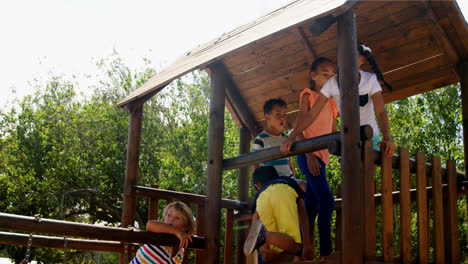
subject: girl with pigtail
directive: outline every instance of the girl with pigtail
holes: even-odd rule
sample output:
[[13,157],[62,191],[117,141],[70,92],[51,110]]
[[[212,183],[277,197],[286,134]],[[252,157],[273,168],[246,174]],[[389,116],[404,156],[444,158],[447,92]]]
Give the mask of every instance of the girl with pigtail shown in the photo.
[[[377,79],[381,79],[391,92],[391,86],[384,80],[383,76],[371,54],[371,49],[363,44],[358,44],[358,68],[361,68],[366,59],[373,68],[374,73],[359,71],[359,94],[360,116],[360,125],[370,125],[373,129],[374,135],[372,139],[374,142],[374,149],[379,150],[381,149],[386,156],[391,157],[395,149],[395,145],[392,139],[390,131],[388,116],[384,106],[381,86]],[[294,139],[306,128],[313,123],[327,102],[329,98],[334,98],[339,109],[340,107],[340,92],[336,75],[328,80],[321,90],[319,98],[315,102],[314,106],[310,108],[300,122],[296,122],[296,126],[287,139],[280,147],[283,152],[289,153]],[[380,132],[382,135],[382,140],[380,140]],[[378,126],[376,121],[377,116]]]

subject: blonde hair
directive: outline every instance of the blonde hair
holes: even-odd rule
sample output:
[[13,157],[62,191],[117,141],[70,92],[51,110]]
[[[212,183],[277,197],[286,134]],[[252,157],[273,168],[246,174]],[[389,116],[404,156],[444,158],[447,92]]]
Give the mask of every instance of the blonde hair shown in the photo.
[[192,236],[195,232],[195,224],[193,214],[190,208],[184,203],[179,201],[176,201],[169,204],[164,208],[163,213],[163,218],[164,220],[166,216],[169,210],[169,209],[173,208],[178,211],[182,215],[184,219],[183,219],[186,225],[187,229],[186,233]]

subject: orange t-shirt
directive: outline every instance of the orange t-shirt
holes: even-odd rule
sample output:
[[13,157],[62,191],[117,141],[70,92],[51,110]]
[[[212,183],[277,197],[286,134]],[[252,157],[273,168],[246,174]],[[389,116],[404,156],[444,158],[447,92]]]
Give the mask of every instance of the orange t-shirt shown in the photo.
[[[338,109],[334,99],[330,98],[318,116],[312,124],[304,130],[304,135],[306,139],[320,136],[326,134],[332,133],[333,123],[338,115]],[[305,94],[309,94],[309,103],[308,110],[310,110],[319,96],[320,94],[306,87],[300,94],[300,103],[302,102],[302,98]],[[312,153],[320,158],[327,166],[330,160],[328,149],[318,150]]]

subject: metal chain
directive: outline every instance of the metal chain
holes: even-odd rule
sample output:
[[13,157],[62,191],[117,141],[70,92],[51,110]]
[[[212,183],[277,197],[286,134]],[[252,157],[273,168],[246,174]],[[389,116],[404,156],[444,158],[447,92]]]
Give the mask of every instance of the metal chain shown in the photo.
[[[130,243],[126,242],[124,244],[124,260],[126,264],[129,262],[128,259],[128,248],[129,244]],[[135,231],[135,227],[131,225],[128,225],[127,228],[131,231]]]
[[25,259],[28,263],[29,261],[30,253],[32,244],[33,234],[34,233],[30,233],[29,236],[28,240],[26,254]]
[[67,247],[68,241],[66,236],[64,236],[64,257],[63,264],[66,264],[67,262],[67,251],[68,251]]
[[128,244],[126,241],[124,244],[124,260],[126,264],[129,262],[128,259]]

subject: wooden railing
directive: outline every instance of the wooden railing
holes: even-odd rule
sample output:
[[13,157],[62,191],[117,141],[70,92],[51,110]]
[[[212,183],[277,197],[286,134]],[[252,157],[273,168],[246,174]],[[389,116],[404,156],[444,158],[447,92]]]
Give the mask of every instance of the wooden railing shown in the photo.
[[[457,198],[464,188],[465,182],[457,187],[457,176],[464,180],[464,175],[456,172],[455,161],[447,161],[446,168],[442,168],[440,158],[432,156],[432,163],[426,164],[424,152],[417,152],[415,161],[409,158],[408,149],[400,148],[397,156],[390,158],[372,149],[372,141],[365,141],[363,149],[363,182],[365,189],[364,223],[365,249],[364,255],[366,260],[370,262],[374,261],[410,263],[414,261],[421,263],[459,263],[460,252],[459,243]],[[414,245],[411,240],[412,228],[412,213],[417,213],[417,241]],[[397,234],[400,238],[400,245],[399,254],[394,253],[394,240]],[[377,212],[380,206],[382,227],[377,230]],[[375,164],[380,164],[381,170],[380,179],[375,178]],[[377,250],[382,253],[377,255],[376,240],[379,234],[382,246]],[[417,259],[412,258],[412,246],[417,248]],[[400,230],[394,230],[395,221],[399,222]],[[399,214],[395,214],[394,210],[399,208]],[[431,229],[433,233],[431,244],[430,233]],[[376,190],[381,190],[377,195]],[[429,252],[433,252],[432,257]]]

